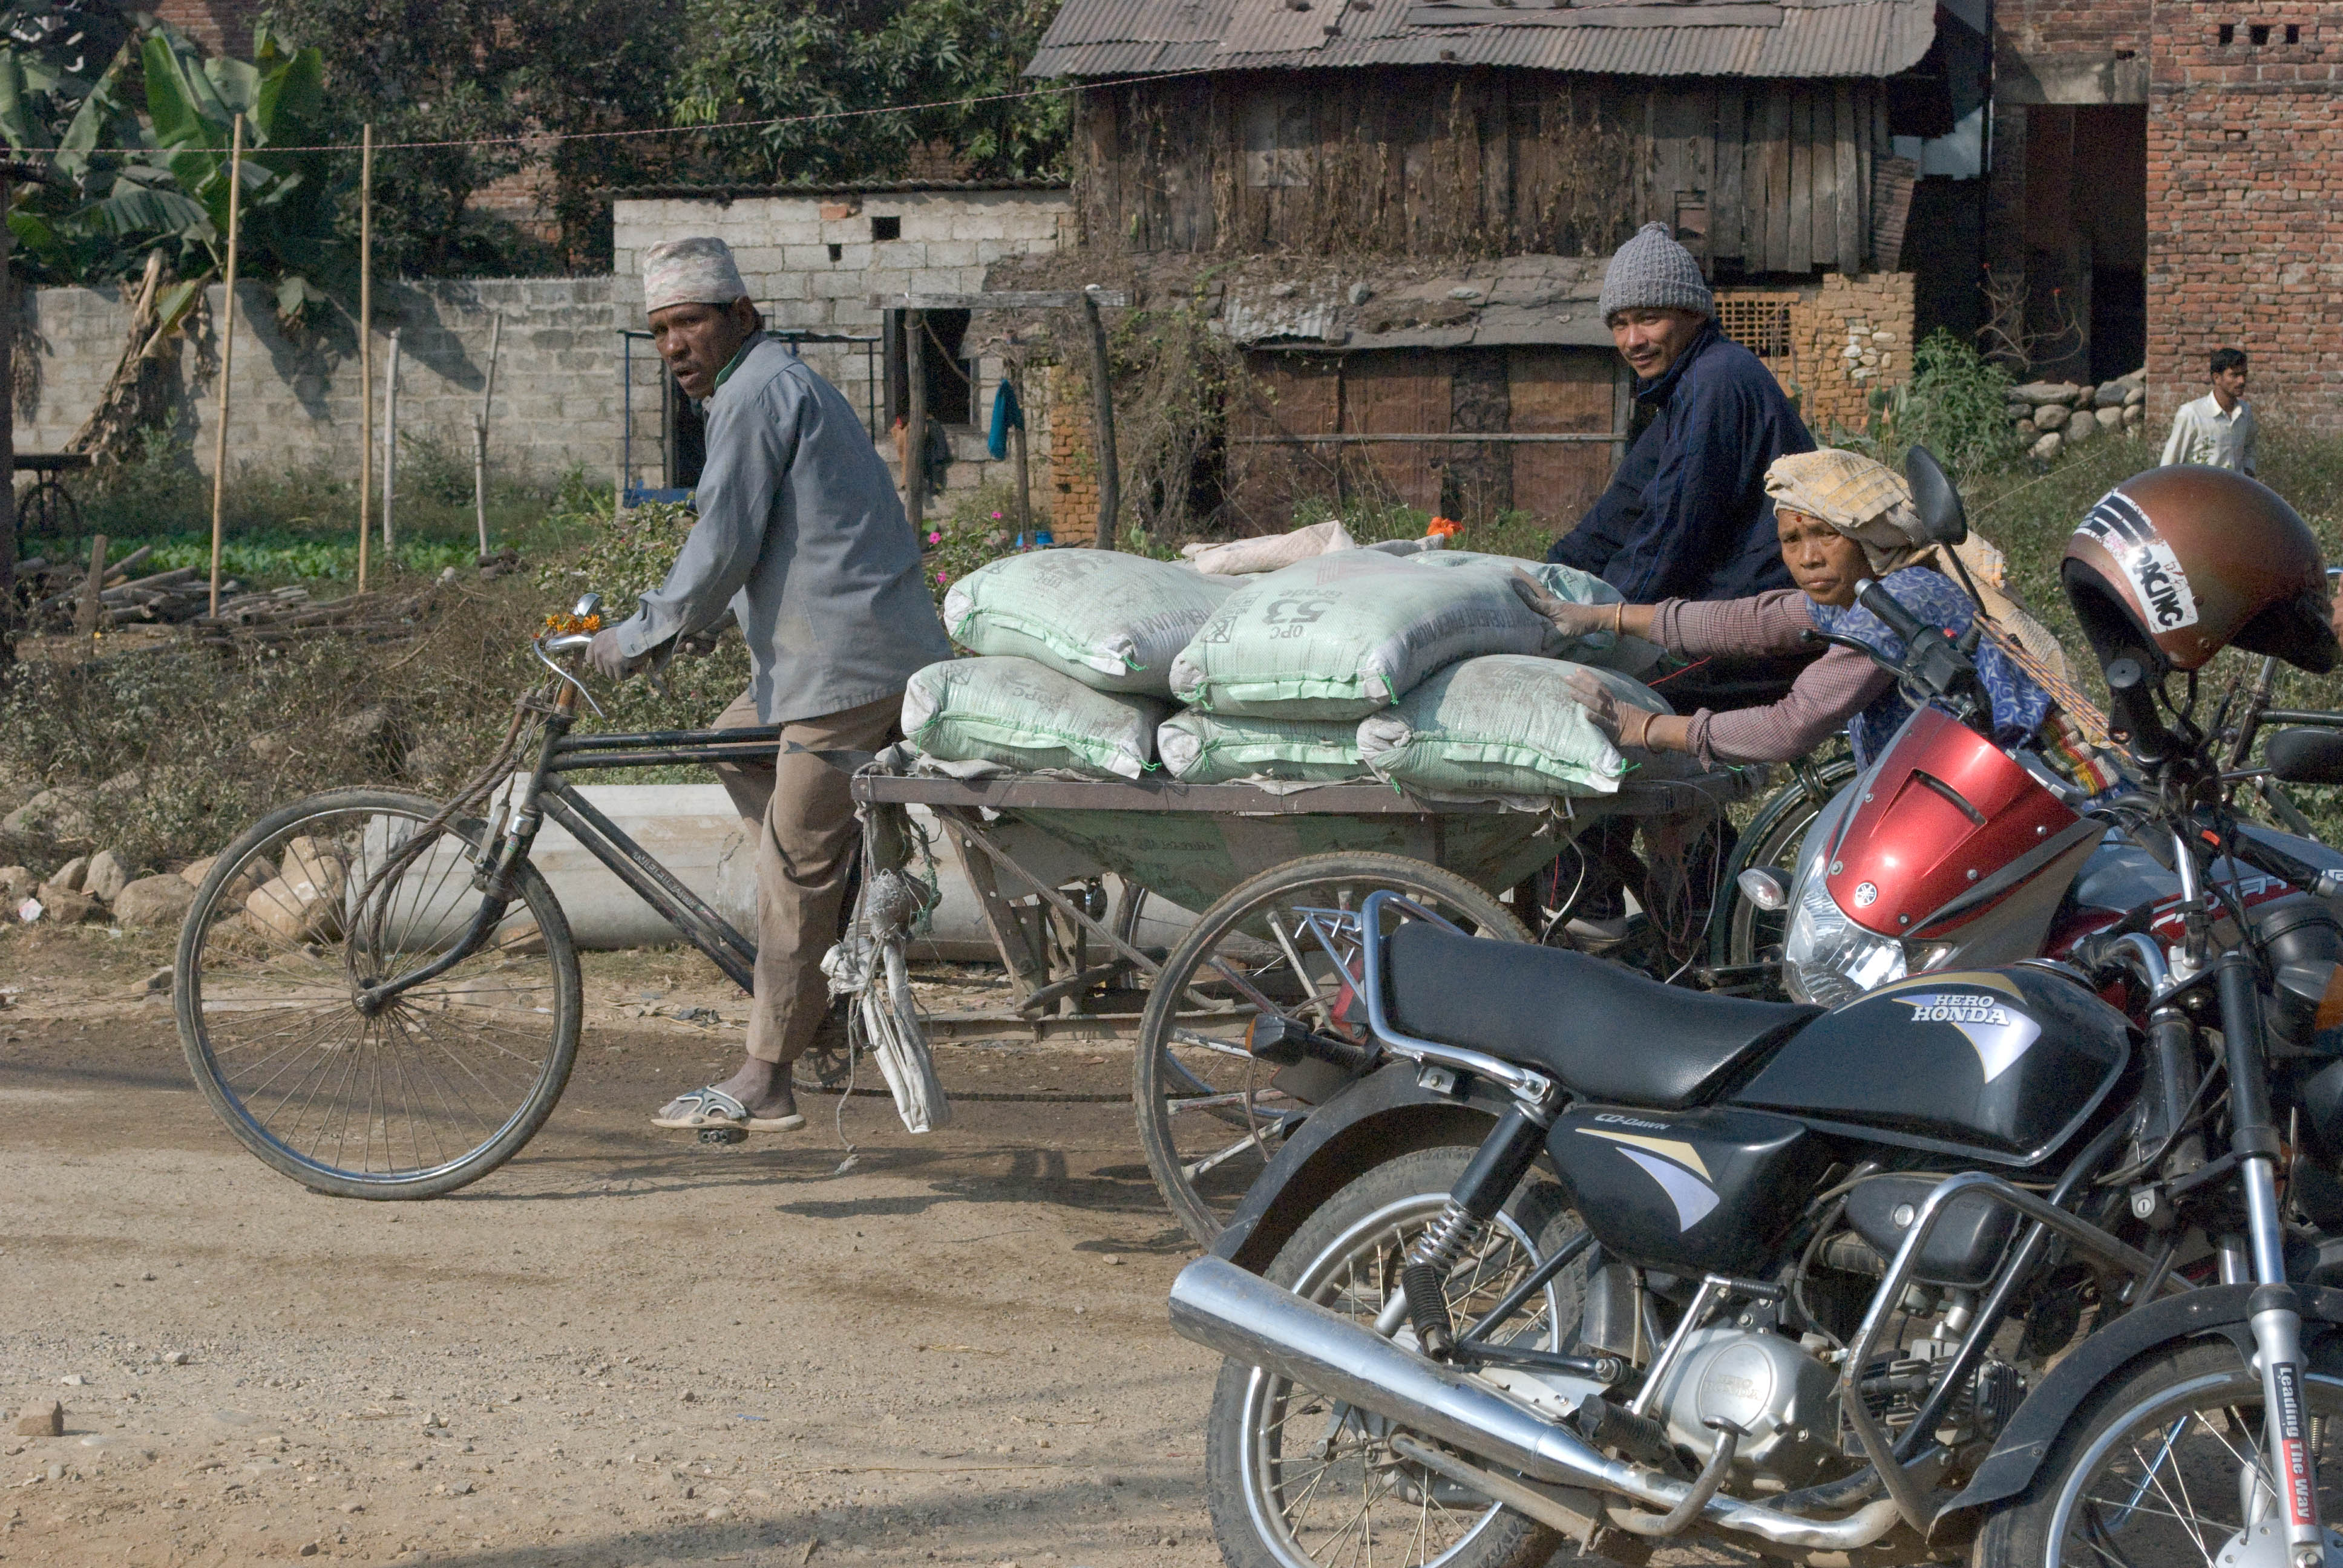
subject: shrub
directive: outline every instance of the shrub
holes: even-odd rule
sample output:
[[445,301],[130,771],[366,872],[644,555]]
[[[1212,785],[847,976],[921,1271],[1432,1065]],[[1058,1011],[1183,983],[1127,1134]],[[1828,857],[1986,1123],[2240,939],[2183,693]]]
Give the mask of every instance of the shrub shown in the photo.
[[1938,328],[1915,350],[1912,378],[1894,390],[1874,396],[1878,414],[1872,443],[1881,448],[1925,445],[1956,475],[1969,476],[2008,465],[2024,450],[2005,412],[2013,387],[2007,372],[1946,329]]

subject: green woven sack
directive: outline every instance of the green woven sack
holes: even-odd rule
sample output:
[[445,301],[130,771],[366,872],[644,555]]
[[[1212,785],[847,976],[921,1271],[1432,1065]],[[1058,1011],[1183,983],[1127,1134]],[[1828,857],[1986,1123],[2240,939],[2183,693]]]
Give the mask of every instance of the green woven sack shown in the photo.
[[1095,689],[1168,697],[1171,662],[1237,586],[1232,579],[1209,577],[1192,568],[1123,553],[1059,548],[1011,555],[990,563],[950,587],[943,606],[945,627],[955,641],[978,655],[1021,657],[1036,660]]
[[932,664],[914,673],[906,688],[901,723],[906,740],[930,757],[945,761],[997,763],[1016,770],[1065,769],[1094,777],[1138,779],[1152,765],[1154,730],[1165,713],[1163,705],[1135,696],[1098,692],[1031,659],[989,656]]
[[1177,699],[1214,714],[1281,719],[1356,719],[1388,705],[1431,672],[1455,660],[1488,653],[1539,653],[1552,637],[1552,627],[1526,607],[1500,573],[1490,570],[1429,570],[1406,559],[1359,548],[1315,558],[1254,578],[1230,596],[1172,664],[1172,690]]
[[1189,709],[1175,714],[1157,729],[1156,747],[1165,770],[1182,782],[1202,784],[1256,778],[1292,781],[1328,782],[1359,779],[1366,774],[1358,749],[1357,725],[1348,720],[1324,721],[1257,719],[1208,714]]
[[1614,793],[1627,767],[1607,737],[1595,728],[1565,683],[1574,671],[1586,669],[1624,701],[1662,714],[1672,711],[1666,701],[1648,687],[1614,672],[1544,658],[1497,656],[1463,660],[1427,678],[1392,709],[1364,719],[1357,731],[1362,759],[1375,774],[1409,789],[1443,795],[1580,796]]

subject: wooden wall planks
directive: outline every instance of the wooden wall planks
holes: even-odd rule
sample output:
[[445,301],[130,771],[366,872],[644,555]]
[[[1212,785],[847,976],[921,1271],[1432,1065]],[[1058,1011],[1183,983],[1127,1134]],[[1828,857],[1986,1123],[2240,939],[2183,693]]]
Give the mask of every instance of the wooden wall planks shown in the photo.
[[1076,194],[1085,243],[1123,251],[1603,255],[1642,222],[1704,207],[1708,259],[1727,276],[1861,271],[1871,256],[1870,166],[1885,154],[1884,97],[1879,83],[1588,77],[1530,71],[1424,67],[1309,73],[1236,73],[1106,88],[1078,99]]

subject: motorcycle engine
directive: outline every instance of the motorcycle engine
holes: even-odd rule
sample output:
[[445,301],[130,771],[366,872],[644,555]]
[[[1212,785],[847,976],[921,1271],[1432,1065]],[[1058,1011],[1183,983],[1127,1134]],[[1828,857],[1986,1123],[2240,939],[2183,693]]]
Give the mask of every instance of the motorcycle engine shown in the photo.
[[1715,1326],[1694,1332],[1662,1387],[1658,1402],[1672,1441],[1704,1456],[1714,1451],[1719,1435],[1704,1423],[1712,1418],[1729,1422],[1747,1432],[1735,1454],[1735,1469],[1794,1489],[1814,1484],[1839,1453],[1837,1376],[1794,1341],[1778,1334]]

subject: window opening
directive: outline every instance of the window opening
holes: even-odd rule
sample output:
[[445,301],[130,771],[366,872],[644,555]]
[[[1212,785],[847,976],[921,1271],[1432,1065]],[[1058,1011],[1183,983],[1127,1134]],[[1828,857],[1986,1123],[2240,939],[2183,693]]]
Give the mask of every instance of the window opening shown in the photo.
[[2248,29],[2249,42],[2255,45],[2265,45],[2269,42],[2270,29],[2269,25],[2251,25]]
[[2300,28],[2298,24],[2287,24],[2285,29],[2285,42],[2289,45],[2298,45],[2300,40]]
[[[932,310],[925,313],[926,332],[921,335],[928,418],[944,425],[966,427],[974,423],[976,367],[972,360],[961,357],[971,314],[966,310]],[[887,312],[887,398],[890,423],[908,417],[910,406],[909,379],[904,371],[908,312],[894,309]]]
[[2233,24],[2220,24],[2217,29],[2217,44],[2225,47],[2234,43],[2236,30]]
[[841,261],[843,256],[843,246],[841,243],[832,242],[827,246],[829,259],[833,263]]
[[1791,351],[1791,303],[1782,300],[1726,297],[1715,301],[1717,326],[1724,335],[1763,359],[1786,357]]
[[901,217],[898,215],[871,217],[870,222],[871,239],[875,243],[888,242],[900,240],[901,234]]

